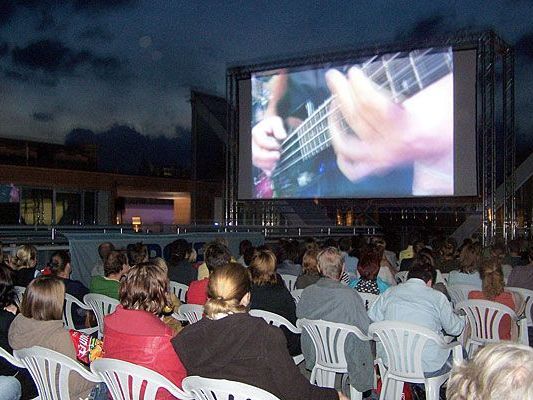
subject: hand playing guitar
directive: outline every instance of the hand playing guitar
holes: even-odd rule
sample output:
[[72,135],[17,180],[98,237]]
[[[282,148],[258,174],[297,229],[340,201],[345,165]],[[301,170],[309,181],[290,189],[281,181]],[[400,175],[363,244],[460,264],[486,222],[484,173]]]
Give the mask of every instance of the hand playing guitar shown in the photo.
[[282,119],[277,116],[271,116],[264,119],[252,128],[252,161],[253,165],[263,170],[266,175],[270,176],[275,168],[280,158],[280,152],[281,148],[280,144],[287,136]]
[[[336,153],[338,167],[347,178],[354,182],[364,178],[369,175],[386,173],[394,168],[415,162],[415,173],[413,187],[414,194],[421,190],[432,190],[432,186],[439,186],[436,190],[445,190],[453,192],[453,116],[453,83],[452,74],[447,75],[400,104],[394,103],[387,94],[380,90],[358,68],[352,67],[346,76],[333,68],[326,73],[326,82],[334,98],[328,120],[334,149]],[[345,121],[349,129],[341,123],[341,118]],[[337,107],[341,112],[334,112]]]

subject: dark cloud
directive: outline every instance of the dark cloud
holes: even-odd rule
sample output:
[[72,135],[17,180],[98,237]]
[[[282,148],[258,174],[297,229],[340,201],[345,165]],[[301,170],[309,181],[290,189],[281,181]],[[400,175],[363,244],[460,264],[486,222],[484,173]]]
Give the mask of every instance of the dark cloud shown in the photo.
[[22,83],[31,81],[43,86],[54,87],[58,85],[59,81],[57,77],[42,75],[44,74],[35,74],[26,71],[22,72],[11,69],[5,69],[3,72],[5,77],[13,81],[22,82]]
[[88,27],[88,28],[79,33],[77,36],[80,39],[84,39],[92,41],[109,41],[113,39],[113,35],[110,33],[99,27]]
[[12,17],[14,14],[16,10],[15,4],[13,0],[1,0],[0,3],[0,26],[2,26],[10,22]]
[[0,58],[1,58],[7,54],[9,50],[9,46],[7,42],[0,42]]
[[436,15],[417,21],[413,27],[407,30],[402,31],[397,35],[397,39],[407,38],[422,39],[444,33],[447,28],[447,18],[442,15]]
[[36,30],[42,32],[55,27],[57,26],[55,19],[48,9],[42,11],[37,25]]
[[112,8],[117,8],[136,5],[134,4],[137,3],[137,0],[72,0],[74,7],[79,10],[100,11]]
[[32,118],[37,121],[42,122],[49,122],[54,120],[54,115],[50,113],[40,112],[36,112],[32,114]]
[[529,59],[533,59],[533,31],[521,36],[515,45],[515,50],[518,55],[524,56]]
[[24,48],[16,47],[11,51],[13,63],[18,67],[22,67],[25,71],[18,71],[22,76],[25,72],[32,71],[42,74],[44,78],[54,78],[74,75],[84,68],[88,70],[101,79],[105,80],[110,78],[123,80],[127,77],[127,73],[123,70],[123,63],[117,58],[108,56],[104,57],[98,56],[89,51],[85,50],[78,51],[65,46],[62,42],[48,39],[31,43]]

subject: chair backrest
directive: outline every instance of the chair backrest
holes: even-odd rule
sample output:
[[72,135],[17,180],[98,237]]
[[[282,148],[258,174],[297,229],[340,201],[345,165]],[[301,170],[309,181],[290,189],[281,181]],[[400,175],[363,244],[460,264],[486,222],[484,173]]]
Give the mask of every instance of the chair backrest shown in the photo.
[[202,305],[192,304],[182,304],[179,309],[178,314],[183,318],[179,318],[181,319],[185,318],[190,324],[197,322],[203,317],[204,308]]
[[25,293],[26,287],[20,286],[14,286],[14,289],[16,294],[15,301],[16,305],[20,308],[21,306],[24,293]]
[[477,287],[470,285],[452,284],[454,285],[447,285],[447,290],[450,297],[453,305],[456,306],[463,301],[468,300],[468,296],[471,291],[480,290]]
[[30,348],[15,350],[14,353],[15,357],[21,360],[30,373],[38,390],[40,400],[70,400],[68,379],[72,371],[79,374],[82,377],[93,382],[100,382],[101,379],[70,358],[62,354],[46,348],[36,346]]
[[424,348],[428,342],[434,342],[438,344],[443,344],[443,340],[435,333],[427,328],[406,322],[394,321],[382,321],[373,323],[369,327],[369,335],[381,343],[387,359],[387,364],[388,372],[393,376],[406,379],[424,379],[424,375],[422,357]]
[[303,290],[304,289],[294,289],[291,291],[290,292],[295,301],[295,303],[298,303],[300,300]]
[[403,283],[407,280],[407,276],[409,271],[401,271],[397,273],[396,272],[395,278],[397,283]]
[[298,319],[297,326],[308,333],[314,345],[316,357],[316,365],[340,372],[347,372],[347,364],[345,354],[345,342],[349,335],[353,334],[362,340],[370,340],[367,336],[360,331],[357,327],[345,324],[337,323],[321,320]]
[[287,274],[280,274],[280,275],[284,282],[288,290],[291,291],[295,289],[295,284],[297,277],[293,275]]
[[186,294],[188,290],[189,287],[187,285],[173,281],[170,281],[169,284],[171,292],[176,295],[181,302],[184,303],[186,302]]
[[84,296],[84,303],[92,309],[95,313],[98,325],[98,330],[101,337],[103,335],[104,323],[104,316],[110,314],[115,311],[118,304],[119,306],[119,301],[110,297],[103,295],[94,293],[90,293]]
[[372,305],[379,297],[379,295],[368,293],[358,292],[358,293],[362,299],[365,306],[366,310],[369,310]]
[[441,273],[442,279],[443,280],[445,285],[447,286],[448,282],[449,273]]
[[[86,310],[92,310],[90,307],[83,303],[73,296],[65,292],[65,303],[63,311],[63,322],[66,329],[76,329],[73,317],[73,312],[76,312],[73,309],[73,304],[80,308]],[[77,330],[87,334],[91,334],[97,331],[99,327],[93,327],[95,328],[77,329]]]
[[533,327],[532,311],[533,301],[533,291],[527,289],[516,287],[506,287],[505,290],[510,292],[514,292],[520,294],[525,304],[524,312],[527,320],[527,327]]
[[301,329],[295,326],[289,321],[285,318],[277,314],[267,311],[258,309],[254,309],[249,311],[249,313],[251,316],[263,318],[266,322],[277,327],[284,326],[290,331],[297,334],[301,333]]
[[[467,300],[457,304],[456,309],[464,311],[470,330],[469,336],[466,343],[470,342],[475,346],[491,343],[500,342],[499,331],[500,323],[504,315],[508,315],[515,323],[518,319],[515,312],[507,306],[496,302],[485,300]],[[473,349],[468,353],[472,356]]]
[[244,383],[226,380],[205,378],[197,376],[189,376],[184,379],[182,384],[183,388],[186,392],[192,393],[196,400],[279,400],[276,396],[264,390]]
[[11,364],[16,367],[23,368],[25,368],[24,364],[19,360],[12,355],[7,351],[4,348],[0,347],[0,357],[3,358]]
[[[155,400],[158,390],[165,389],[171,394],[177,398],[182,399],[192,399],[192,396],[184,392],[163,376],[156,372],[147,368],[124,361],[114,359],[102,358],[94,361],[91,365],[91,371],[103,381],[104,381],[111,395],[114,400]],[[140,395],[144,392],[144,396]]]

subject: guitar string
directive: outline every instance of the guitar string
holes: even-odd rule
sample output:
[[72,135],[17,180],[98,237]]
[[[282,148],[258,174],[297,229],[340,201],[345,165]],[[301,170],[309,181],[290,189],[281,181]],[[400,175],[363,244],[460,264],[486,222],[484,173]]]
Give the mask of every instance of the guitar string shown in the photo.
[[[299,148],[295,149],[292,153],[286,155],[276,170],[273,175],[277,176],[291,166],[306,158],[306,155],[303,155],[295,160],[291,161],[291,158],[295,155],[301,152],[302,148],[313,141],[325,132],[328,128],[325,128],[309,138],[304,142],[299,144]],[[334,112],[338,111],[339,107],[337,106],[335,109],[331,110],[320,116],[320,117],[317,121],[313,121],[313,126],[307,129],[308,132],[313,130],[318,125],[323,122],[326,118]],[[285,154],[287,149],[289,149],[295,143],[291,143],[291,145],[285,148],[281,151],[281,155]],[[327,144],[331,141],[328,137],[322,144]],[[324,104],[331,102],[332,98],[329,98]],[[430,74],[438,70],[440,67],[433,70]],[[342,115],[340,112],[341,118],[337,119],[336,121],[342,120]],[[288,162],[291,163],[287,165],[283,165]],[[319,114],[315,114],[312,118]]]
[[[434,53],[427,57],[425,52],[423,55],[418,56],[419,59],[425,56],[428,58],[426,67],[428,67],[422,79],[426,79],[443,67],[442,60],[436,60],[439,58],[450,56],[446,53]],[[305,126],[309,121],[305,121],[288,136],[282,144],[283,148],[280,155],[282,155],[288,151],[293,145],[298,144],[298,140],[300,131],[308,131],[312,129]],[[401,80],[406,76],[407,76],[412,67],[409,62],[405,67],[395,73],[399,75],[399,78],[395,77],[396,80]],[[386,64],[384,64],[369,76],[370,79],[374,79],[377,74],[386,74]],[[310,119],[319,114],[323,105],[329,102],[325,101],[316,111],[309,119]],[[410,90],[409,86],[398,92],[396,97],[401,95]],[[378,89],[382,89],[387,85],[392,86],[388,81],[378,86]],[[431,60],[434,60],[433,65],[431,64]],[[436,66],[433,68],[428,68],[434,65]],[[390,60],[385,60],[385,62],[390,62]],[[291,141],[292,139],[292,143],[288,143]]]

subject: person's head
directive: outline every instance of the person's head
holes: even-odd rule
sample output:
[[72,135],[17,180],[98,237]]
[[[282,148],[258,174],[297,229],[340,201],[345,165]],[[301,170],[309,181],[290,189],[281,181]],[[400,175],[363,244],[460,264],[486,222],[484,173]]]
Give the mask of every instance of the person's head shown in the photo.
[[3,261],[0,265],[0,309],[1,309],[15,303],[16,294],[14,290],[13,282],[12,271]]
[[258,250],[254,255],[249,266],[249,271],[251,275],[252,283],[259,286],[274,284],[277,282],[276,267],[276,258],[273,252],[269,250]]
[[141,242],[139,242],[128,246],[127,253],[130,267],[138,264],[146,262],[149,260],[148,247]]
[[334,247],[328,247],[319,252],[317,257],[318,265],[319,270],[323,276],[335,280],[340,280],[341,275],[343,271],[344,265],[344,261],[342,255],[338,249]]
[[463,247],[459,256],[459,263],[462,271],[466,273],[471,273],[475,271],[479,268],[481,261],[481,248],[479,244],[475,243],[467,244]]
[[229,263],[215,269],[210,277],[207,291],[208,299],[204,307],[204,311],[208,318],[214,318],[217,314],[242,313],[247,311],[250,300],[250,293],[251,281],[249,272],[245,267],[238,263]]
[[49,270],[51,275],[56,276],[63,278],[69,278],[72,271],[71,264],[71,260],[70,256],[67,251],[61,250],[54,252],[52,256],[48,265]]
[[504,400],[524,400],[533,398],[533,349],[528,346],[506,342],[495,344],[489,344],[479,350],[471,360],[454,366],[447,384],[446,396],[447,400],[483,400],[487,399]]
[[451,259],[455,256],[456,246],[455,241],[451,239],[446,239],[442,245],[440,249],[440,255],[446,259]]
[[302,271],[304,275],[320,275],[320,272],[318,268],[318,262],[317,258],[319,251],[316,249],[309,249],[304,253],[302,261]]
[[127,256],[122,252],[114,250],[109,253],[104,262],[104,275],[107,277],[115,276],[119,276],[125,274],[129,267]]
[[152,262],[147,262],[138,264],[130,269],[126,275],[125,280],[121,283],[119,293],[119,300],[121,304],[125,309],[146,311],[155,315],[160,315],[165,308],[173,308],[169,293],[169,280],[166,272],[156,264]]
[[414,262],[421,263],[428,263],[435,267],[435,259],[434,254],[432,250],[427,248],[423,248],[416,254]]
[[195,249],[191,246],[187,252],[186,255],[186,260],[191,263],[191,264],[196,262],[197,260],[197,253]]
[[246,240],[242,240],[239,245],[239,255],[244,255],[247,249],[251,248],[253,246],[250,240],[244,239]]
[[278,253],[277,259],[280,263],[287,260],[291,262],[296,262],[299,255],[299,247],[298,242],[291,240],[282,241],[280,250]]
[[422,240],[417,240],[413,242],[413,251],[415,255],[425,247],[425,242]]
[[168,274],[168,266],[165,260],[161,257],[155,257],[151,259],[148,261],[156,265],[162,269]]
[[12,267],[16,270],[27,268],[32,268],[36,266],[37,260],[37,251],[35,247],[31,245],[22,245],[17,248],[15,256],[13,260]]
[[508,244],[509,253],[514,256],[519,256],[521,249],[520,240],[516,239],[512,239]]
[[258,250],[252,246],[246,249],[243,255],[243,261],[245,265],[245,266],[249,266],[255,253]]
[[100,244],[98,248],[98,252],[101,259],[104,261],[109,253],[115,249],[114,245],[110,242],[104,242]]
[[496,243],[490,247],[490,256],[495,258],[499,258],[501,261],[505,256],[506,252],[505,245],[502,243]]
[[43,321],[54,320],[61,320],[65,296],[65,287],[63,281],[53,277],[48,277],[42,276],[34,279],[27,287],[23,296],[21,308],[21,312],[25,317]]
[[372,239],[372,244],[378,248],[383,250],[384,251],[386,247],[386,241],[381,237],[376,237]]
[[231,254],[228,248],[223,244],[218,241],[213,241],[206,246],[204,253],[204,259],[207,267],[210,272],[212,272],[218,267],[226,264],[230,262],[231,258]]
[[482,289],[483,293],[487,299],[492,300],[503,292],[505,286],[503,273],[500,262],[497,258],[493,258],[484,260],[481,266],[480,271],[480,276],[482,280]]
[[339,241],[339,249],[344,252],[349,252],[352,248],[351,242],[351,238],[349,237],[342,237]]
[[380,268],[381,255],[382,249],[381,251],[374,246],[365,246],[360,252],[360,256],[357,268],[361,278],[367,280],[375,280],[379,272]]
[[434,283],[436,278],[436,271],[434,267],[429,263],[413,263],[413,264],[408,273],[407,279],[411,279],[414,278],[423,280],[426,284],[430,284],[430,285]]
[[192,247],[190,243],[184,239],[177,239],[171,243],[171,257],[170,259],[172,263],[177,263],[181,261],[186,259],[189,251]]

